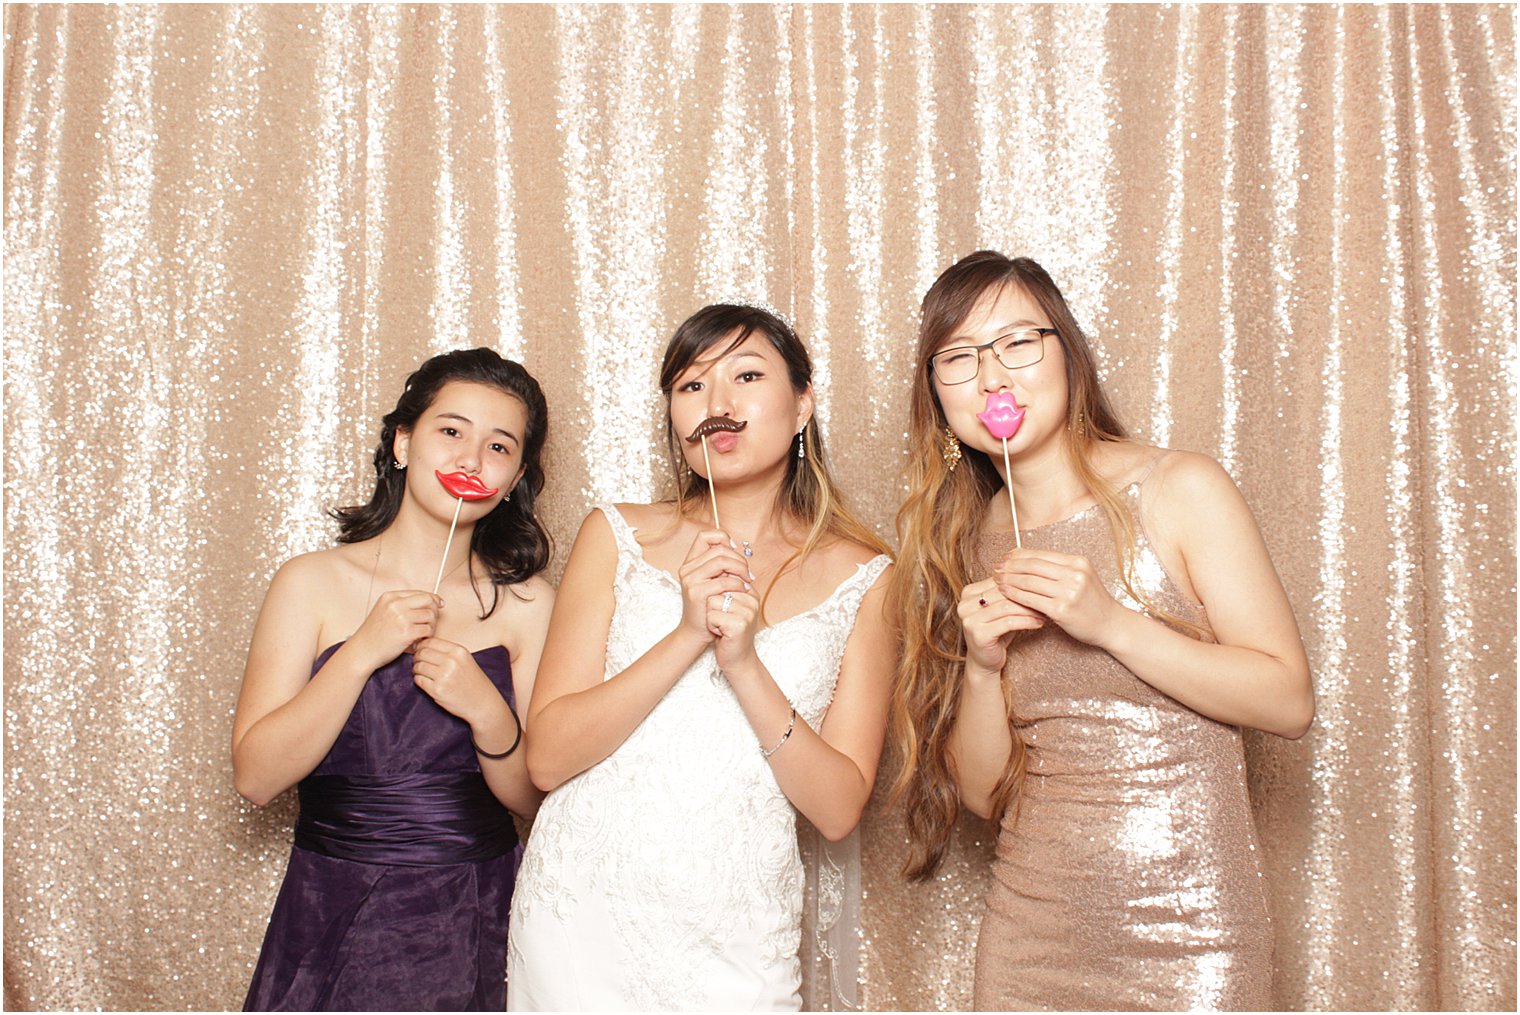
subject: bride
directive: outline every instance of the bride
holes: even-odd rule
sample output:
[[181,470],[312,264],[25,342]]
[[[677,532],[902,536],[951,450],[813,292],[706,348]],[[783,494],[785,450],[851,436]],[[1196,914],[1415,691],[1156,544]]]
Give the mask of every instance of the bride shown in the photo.
[[871,793],[884,734],[895,648],[881,606],[890,564],[881,541],[846,511],[826,466],[822,436],[814,419],[810,357],[790,327],[777,316],[752,306],[713,305],[685,320],[666,348],[661,373],[677,492],[673,500],[649,505],[600,505],[583,523],[564,573],[529,716],[528,773],[547,794],[527,848],[510,918],[508,1007],[520,1009],[797,1009],[801,1005],[799,946],[804,877],[795,832],[798,811],[831,841],[851,834]]

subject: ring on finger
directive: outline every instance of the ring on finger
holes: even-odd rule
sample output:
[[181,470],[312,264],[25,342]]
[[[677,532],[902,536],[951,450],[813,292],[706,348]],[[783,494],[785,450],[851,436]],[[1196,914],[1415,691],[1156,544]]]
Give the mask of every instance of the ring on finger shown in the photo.
[[721,610],[725,614],[729,612],[735,595],[731,592],[725,592],[722,597]]
[[988,601],[984,598],[978,598],[978,605],[981,607],[986,607]]

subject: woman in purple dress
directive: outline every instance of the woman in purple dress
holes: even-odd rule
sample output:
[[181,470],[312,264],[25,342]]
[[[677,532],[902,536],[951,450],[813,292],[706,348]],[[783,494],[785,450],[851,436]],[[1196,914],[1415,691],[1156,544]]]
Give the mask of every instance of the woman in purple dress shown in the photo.
[[291,857],[245,1005],[248,1010],[500,1010],[504,1004],[506,919],[520,851],[509,812],[532,813],[539,798],[524,769],[523,721],[553,602],[553,590],[540,575],[550,557],[549,540],[533,509],[544,480],[540,460],[547,424],[543,392],[525,369],[485,348],[434,356],[410,376],[395,409],[385,417],[375,460],[378,482],[369,504],[338,510],[339,547],[294,557],[275,574],[256,624],[234,723],[233,760],[236,790],[258,806],[298,784],[301,808]]

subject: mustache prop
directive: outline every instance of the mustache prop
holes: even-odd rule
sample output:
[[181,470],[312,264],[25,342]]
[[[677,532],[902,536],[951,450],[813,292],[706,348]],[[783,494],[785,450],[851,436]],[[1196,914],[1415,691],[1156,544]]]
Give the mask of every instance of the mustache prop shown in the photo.
[[715,416],[702,420],[685,439],[688,443],[701,443],[709,487],[710,499],[714,529],[721,528],[719,518],[707,440],[709,435],[723,432],[740,433],[747,425],[747,421],[737,421],[725,416]]

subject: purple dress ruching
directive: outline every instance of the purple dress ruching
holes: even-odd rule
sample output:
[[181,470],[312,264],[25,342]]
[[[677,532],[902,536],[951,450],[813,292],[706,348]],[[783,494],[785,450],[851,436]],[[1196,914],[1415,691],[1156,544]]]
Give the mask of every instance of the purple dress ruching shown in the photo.
[[[412,655],[404,654],[371,675],[335,743],[318,767],[299,784],[300,810],[293,848],[245,1004],[245,1010],[503,1010],[507,919],[521,849],[508,811],[491,793],[481,773],[466,723],[441,708],[413,684]],[[473,654],[478,665],[515,709],[508,652],[498,645]],[[339,646],[335,644],[317,657],[314,674]]]

